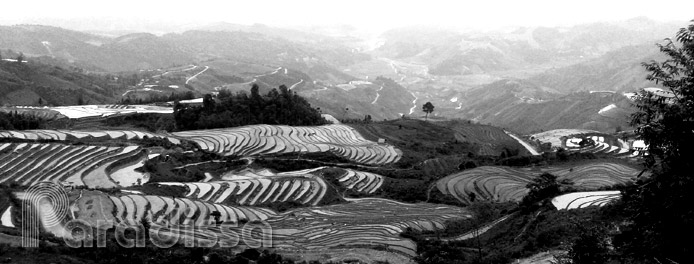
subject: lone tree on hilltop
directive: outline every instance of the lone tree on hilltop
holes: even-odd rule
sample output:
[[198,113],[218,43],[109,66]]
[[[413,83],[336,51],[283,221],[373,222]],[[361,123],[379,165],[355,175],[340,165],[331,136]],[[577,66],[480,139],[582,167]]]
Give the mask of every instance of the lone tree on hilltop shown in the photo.
[[423,111],[426,113],[425,120],[428,120],[428,114],[432,113],[434,110],[434,105],[430,102],[428,102],[423,105]]
[[694,23],[676,33],[675,41],[666,39],[664,44],[658,44],[659,50],[667,56],[664,61],[653,61],[642,64],[648,72],[647,79],[652,81],[670,91],[672,95],[663,96],[644,91],[640,92],[635,104],[638,110],[632,115],[631,125],[636,127],[636,133],[648,146],[648,155],[644,157],[646,168],[652,172],[651,176],[642,178],[623,192],[624,205],[630,218],[622,233],[615,238],[616,247],[621,249],[624,256],[638,260],[652,259],[654,263],[686,263],[691,260],[691,255],[694,250],[694,243],[682,243],[690,240],[694,235],[694,185],[692,153],[694,146]]

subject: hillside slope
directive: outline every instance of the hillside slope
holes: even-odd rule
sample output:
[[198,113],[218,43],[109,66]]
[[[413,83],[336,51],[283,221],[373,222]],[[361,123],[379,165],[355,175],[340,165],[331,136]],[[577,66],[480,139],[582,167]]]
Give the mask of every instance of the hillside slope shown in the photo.
[[36,62],[23,63],[0,61],[0,105],[36,105],[40,103],[47,105],[60,105],[84,103],[98,104],[113,103],[118,100],[115,99],[126,86],[112,81],[108,77],[99,75],[87,75],[75,69],[66,69]]

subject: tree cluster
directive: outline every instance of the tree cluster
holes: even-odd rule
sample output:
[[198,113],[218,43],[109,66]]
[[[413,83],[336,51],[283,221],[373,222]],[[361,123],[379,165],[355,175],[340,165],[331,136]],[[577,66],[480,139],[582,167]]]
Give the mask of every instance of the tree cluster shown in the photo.
[[220,128],[259,124],[278,124],[296,126],[306,126],[321,125],[329,123],[321,115],[318,110],[314,109],[305,99],[289,90],[285,85],[280,85],[279,90],[273,89],[265,95],[260,95],[258,85],[254,84],[251,89],[249,97],[246,93],[232,94],[226,91],[220,92],[216,98],[209,94],[205,95],[202,106],[187,105],[176,103],[174,107],[174,116],[177,130],[186,130]]
[[43,122],[40,118],[32,116],[20,114],[16,112],[6,113],[0,112],[0,129],[5,130],[19,130],[38,129],[42,128]]
[[175,93],[173,92],[169,95],[152,95],[145,99],[141,98],[132,98],[128,97],[123,99],[121,99],[120,103],[129,105],[130,104],[148,104],[162,102],[168,102],[184,100],[188,100],[195,99],[195,95],[192,91],[188,91],[184,93]]

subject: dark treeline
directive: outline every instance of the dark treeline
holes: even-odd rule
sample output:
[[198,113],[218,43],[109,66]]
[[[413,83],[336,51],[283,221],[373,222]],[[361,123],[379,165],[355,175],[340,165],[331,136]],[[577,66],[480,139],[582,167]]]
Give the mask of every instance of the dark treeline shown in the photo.
[[173,92],[169,95],[153,95],[145,99],[141,98],[125,98],[120,101],[120,104],[127,104],[125,105],[134,104],[149,104],[153,103],[166,102],[195,99],[195,95],[192,91],[188,91],[184,93],[175,93]]
[[27,115],[23,115],[16,112],[10,113],[6,113],[0,112],[0,129],[7,130],[17,130],[38,129],[42,128],[43,121],[37,117]]
[[258,85],[254,84],[251,89],[250,97],[245,93],[233,94],[227,91],[221,91],[216,98],[209,94],[205,95],[202,106],[185,105],[178,103],[174,106],[174,114],[177,130],[187,130],[231,127],[256,124],[279,124],[297,126],[323,125],[329,123],[320,114],[318,110],[314,109],[305,99],[290,91],[284,84],[277,89],[273,89],[265,95],[260,95]]

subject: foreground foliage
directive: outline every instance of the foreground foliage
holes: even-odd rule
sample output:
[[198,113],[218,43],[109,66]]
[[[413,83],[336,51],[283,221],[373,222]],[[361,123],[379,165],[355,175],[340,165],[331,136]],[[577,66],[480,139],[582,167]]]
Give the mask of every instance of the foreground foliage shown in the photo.
[[694,145],[694,24],[680,30],[676,36],[676,43],[669,39],[658,48],[669,57],[665,61],[659,62],[654,61],[643,64],[649,72],[648,79],[669,89],[674,96],[666,97],[642,91],[636,103],[639,111],[632,116],[632,125],[637,127],[637,133],[648,145],[650,155],[646,160],[646,165],[653,172],[652,176],[627,189],[625,196],[625,205],[631,217],[623,233],[615,238],[617,244],[627,258],[644,262],[665,263],[686,263],[694,251],[694,244],[686,243],[694,234],[694,207],[691,202],[694,198],[694,179],[691,173],[694,166],[690,152]]

